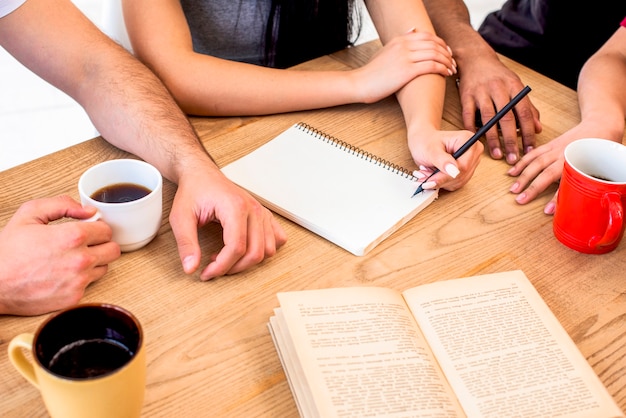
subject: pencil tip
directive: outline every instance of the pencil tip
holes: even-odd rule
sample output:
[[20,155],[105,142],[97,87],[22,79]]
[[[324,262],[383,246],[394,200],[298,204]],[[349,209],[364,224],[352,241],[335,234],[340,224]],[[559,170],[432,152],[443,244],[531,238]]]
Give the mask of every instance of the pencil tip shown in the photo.
[[412,196],[412,197],[416,197],[415,196],[423,191],[422,185],[419,185],[419,186]]

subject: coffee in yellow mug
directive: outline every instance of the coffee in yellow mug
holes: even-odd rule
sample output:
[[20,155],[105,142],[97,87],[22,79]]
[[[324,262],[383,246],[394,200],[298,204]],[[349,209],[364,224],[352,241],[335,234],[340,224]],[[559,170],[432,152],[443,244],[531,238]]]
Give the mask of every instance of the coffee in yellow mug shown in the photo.
[[[43,322],[34,334],[21,334],[12,339],[8,350],[11,363],[29,382],[39,389],[50,416],[54,418],[93,417],[139,417],[144,400],[146,367],[143,333],[140,323],[131,313],[120,307],[107,304],[83,304],[62,311]],[[26,350],[30,352],[32,360],[25,355]]]

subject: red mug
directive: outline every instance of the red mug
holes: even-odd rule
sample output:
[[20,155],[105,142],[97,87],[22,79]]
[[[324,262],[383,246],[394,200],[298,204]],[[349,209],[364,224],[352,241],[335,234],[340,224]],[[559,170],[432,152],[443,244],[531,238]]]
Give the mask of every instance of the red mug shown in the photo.
[[557,239],[566,246],[579,252],[591,254],[602,254],[614,250],[618,245],[624,233],[624,208],[626,204],[626,146],[606,139],[586,138],[574,141],[566,147],[564,153],[565,159],[564,168],[558,192],[556,209],[553,222],[553,230]]

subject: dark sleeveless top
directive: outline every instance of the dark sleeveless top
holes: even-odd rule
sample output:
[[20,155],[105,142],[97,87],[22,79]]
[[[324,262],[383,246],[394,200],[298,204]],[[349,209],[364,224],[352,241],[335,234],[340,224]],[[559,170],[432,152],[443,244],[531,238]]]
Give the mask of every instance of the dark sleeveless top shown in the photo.
[[[349,38],[356,27],[356,34],[360,28],[360,19],[358,14],[352,18],[354,1],[312,1],[294,0],[290,1],[254,0],[180,0],[192,35],[193,47],[196,52],[231,60],[261,65],[283,68],[345,48],[350,44]],[[268,21],[271,21],[271,30],[267,30]]]
[[265,56],[264,38],[272,0],[181,0],[181,4],[189,25],[192,37],[194,50],[199,53],[210,55],[225,59],[261,65]]

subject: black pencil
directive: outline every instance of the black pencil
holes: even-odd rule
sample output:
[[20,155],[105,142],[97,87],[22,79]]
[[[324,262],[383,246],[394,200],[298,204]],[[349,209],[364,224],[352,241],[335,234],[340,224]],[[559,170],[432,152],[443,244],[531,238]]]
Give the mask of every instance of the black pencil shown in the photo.
[[[455,159],[459,158],[490,129],[509,111],[523,98],[531,91],[530,87],[526,86],[490,120],[476,131],[476,133],[464,144],[456,151],[452,154]],[[436,167],[432,174],[422,181],[412,197],[418,194],[424,190],[422,186],[427,180],[440,171]]]

